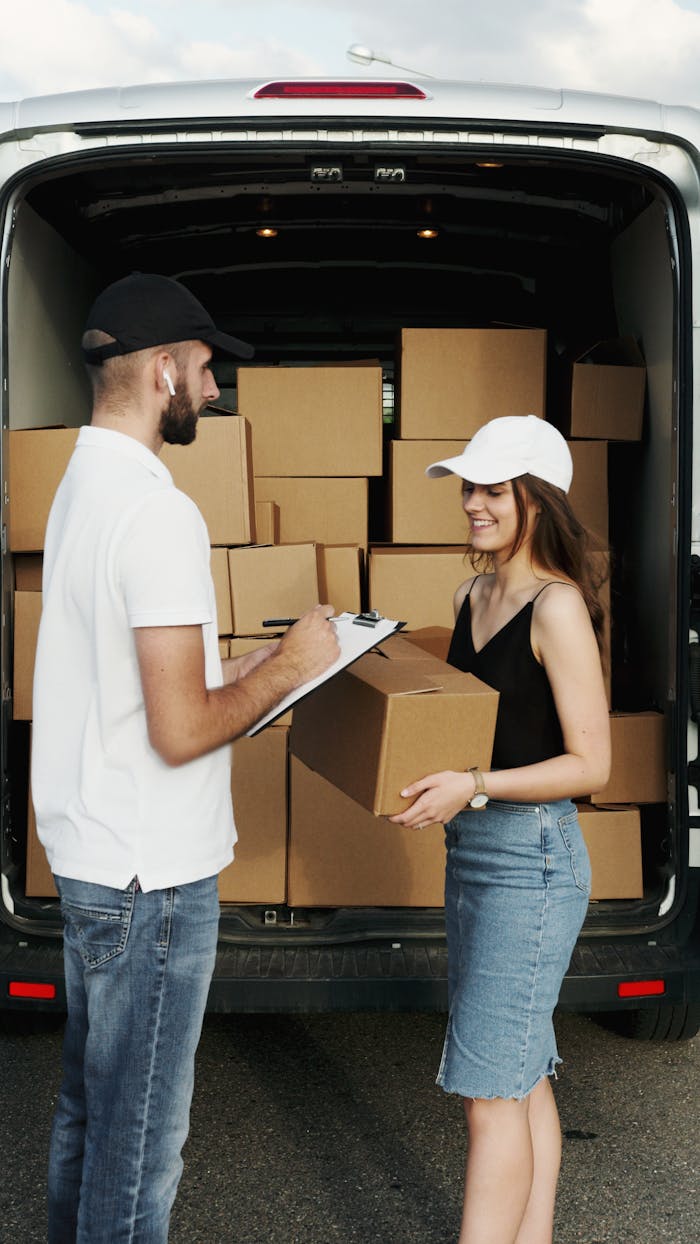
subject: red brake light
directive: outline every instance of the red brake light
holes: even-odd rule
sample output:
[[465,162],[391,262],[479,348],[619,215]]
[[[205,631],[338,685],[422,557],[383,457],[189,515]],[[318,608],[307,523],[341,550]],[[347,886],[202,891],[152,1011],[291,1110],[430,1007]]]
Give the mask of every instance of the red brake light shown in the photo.
[[619,998],[627,998],[644,997],[665,994],[665,980],[643,980],[641,981],[634,981],[622,982],[618,984],[617,990]]
[[9,981],[9,996],[15,998],[34,999],[53,1000],[56,996],[56,986],[52,984],[36,982],[16,981]]
[[341,81],[314,82],[309,81],[278,81],[268,83],[257,90],[254,94],[255,99],[307,99],[332,98],[375,99],[379,98],[396,99],[426,99],[426,94],[418,87],[412,84],[399,81],[366,82],[362,81],[345,82]]

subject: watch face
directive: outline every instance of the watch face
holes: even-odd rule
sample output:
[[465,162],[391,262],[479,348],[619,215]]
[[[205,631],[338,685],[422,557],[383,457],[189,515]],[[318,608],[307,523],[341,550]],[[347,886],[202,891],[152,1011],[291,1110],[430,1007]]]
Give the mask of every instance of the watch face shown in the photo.
[[470,802],[470,807],[477,810],[485,807],[489,800],[489,797],[486,793],[482,792],[474,795]]

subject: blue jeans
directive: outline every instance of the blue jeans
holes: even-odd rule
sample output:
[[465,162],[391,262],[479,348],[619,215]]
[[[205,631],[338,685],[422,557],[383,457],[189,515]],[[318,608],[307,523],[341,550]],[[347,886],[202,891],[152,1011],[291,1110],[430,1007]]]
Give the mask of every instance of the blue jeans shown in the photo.
[[187,1135],[194,1076],[194,1059],[215,959],[219,912],[216,877],[178,887],[142,893],[135,879],[124,891],[57,877],[65,928],[65,967],[68,1009],[63,1056],[63,1079],[53,1123],[49,1164],[49,1244],[166,1244],[171,1210],[182,1170],[181,1150]]
[[510,803],[491,800],[483,810],[461,811],[446,827],[447,855],[446,884],[446,918],[450,1010],[438,1082],[446,1091],[467,1098],[518,1098],[526,1097],[544,1076],[554,1074],[559,1058],[552,1018],[564,976],[587,910],[590,887],[590,865],[575,806],[568,800],[540,804]]

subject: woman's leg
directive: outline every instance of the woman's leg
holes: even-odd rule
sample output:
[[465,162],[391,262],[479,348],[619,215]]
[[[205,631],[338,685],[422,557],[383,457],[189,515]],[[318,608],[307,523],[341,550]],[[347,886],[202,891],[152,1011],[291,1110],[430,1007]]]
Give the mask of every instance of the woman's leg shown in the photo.
[[553,1233],[555,1198],[561,1158],[561,1131],[558,1113],[549,1077],[544,1077],[527,1098],[534,1166],[531,1193],[521,1225],[516,1238],[516,1244],[550,1244]]
[[464,1100],[469,1134],[463,1218],[458,1244],[551,1244],[556,1190],[561,1154],[561,1136],[558,1115],[549,1079],[545,1077],[525,1100]]
[[469,1135],[463,1215],[458,1244],[514,1244],[531,1194],[533,1178],[533,1149],[528,1116],[528,1100],[498,1099],[464,1099]]

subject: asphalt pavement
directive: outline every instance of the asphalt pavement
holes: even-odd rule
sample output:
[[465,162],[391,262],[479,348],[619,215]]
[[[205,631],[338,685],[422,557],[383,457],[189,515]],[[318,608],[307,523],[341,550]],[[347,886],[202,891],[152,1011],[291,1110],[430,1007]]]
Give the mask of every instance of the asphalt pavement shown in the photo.
[[[209,1016],[200,1045],[190,1135],[185,1151],[185,1169],[172,1220],[170,1244],[445,1244],[457,1239],[465,1145],[461,1106],[434,1085],[444,1026],[443,1015],[337,1014],[314,1016]],[[700,1242],[699,1040],[677,1044],[644,1044],[615,1036],[585,1017],[562,1015],[555,1020],[563,1062],[555,1088],[564,1132],[564,1154],[555,1236],[556,1244],[694,1244]],[[0,1155],[0,1241],[4,1244],[39,1244],[45,1240],[45,1171],[50,1119],[59,1079],[61,1031],[27,1037],[0,1036]]]

